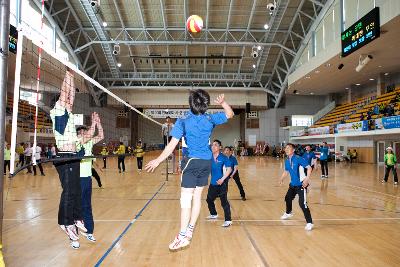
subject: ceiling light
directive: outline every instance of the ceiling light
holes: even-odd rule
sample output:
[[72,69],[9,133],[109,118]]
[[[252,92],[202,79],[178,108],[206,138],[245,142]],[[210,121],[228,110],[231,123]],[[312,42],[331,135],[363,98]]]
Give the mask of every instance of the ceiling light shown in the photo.
[[108,26],[107,22],[104,21],[103,23],[103,27],[107,27]]
[[304,77],[307,79],[308,79],[312,78],[309,76]]
[[347,87],[344,89],[349,90],[349,88]]
[[362,85],[359,83],[354,84],[357,86],[358,86]]
[[268,24],[265,24],[264,27],[265,30],[268,30],[269,26]]
[[261,46],[258,46],[257,49],[260,50],[262,49]]
[[373,78],[368,79],[371,81],[372,81],[376,80]]
[[388,72],[383,74],[386,76],[390,75],[389,74]]
[[312,92],[309,94],[314,95],[314,93]]
[[301,93],[297,92],[294,94],[298,95]]
[[123,65],[121,63],[117,63],[117,66],[120,67]]
[[331,65],[332,64],[328,63],[324,65],[327,67],[330,67]]
[[256,66],[257,65],[253,64],[253,68],[256,68]]
[[321,72],[318,70],[315,71],[316,75],[317,74]]
[[380,65],[377,67],[382,68],[382,66]]

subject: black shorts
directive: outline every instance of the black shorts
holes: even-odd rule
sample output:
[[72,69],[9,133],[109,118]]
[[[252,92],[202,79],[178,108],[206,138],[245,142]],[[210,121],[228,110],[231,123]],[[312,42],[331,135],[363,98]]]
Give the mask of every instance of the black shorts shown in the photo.
[[211,160],[207,160],[191,158],[183,158],[181,165],[182,169],[181,180],[181,187],[187,188],[191,188],[202,187],[208,185],[208,178],[211,172]]

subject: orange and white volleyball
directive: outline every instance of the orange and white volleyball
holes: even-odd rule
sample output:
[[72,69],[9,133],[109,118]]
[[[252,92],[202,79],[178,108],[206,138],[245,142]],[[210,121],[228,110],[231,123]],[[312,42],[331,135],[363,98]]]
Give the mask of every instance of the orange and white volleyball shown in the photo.
[[198,33],[202,30],[203,26],[203,20],[200,16],[196,15],[191,15],[187,20],[186,24],[187,30],[191,33]]

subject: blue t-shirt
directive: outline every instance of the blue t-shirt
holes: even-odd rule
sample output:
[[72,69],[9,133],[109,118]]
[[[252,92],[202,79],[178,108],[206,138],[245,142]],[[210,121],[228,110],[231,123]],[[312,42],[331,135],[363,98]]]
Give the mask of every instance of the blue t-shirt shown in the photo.
[[305,159],[297,155],[293,155],[291,158],[287,158],[285,161],[285,171],[288,171],[291,177],[291,182],[289,183],[293,186],[302,186],[302,181],[301,183],[300,178],[299,167],[302,166],[305,170],[305,168],[309,168],[310,166],[306,161]]
[[232,163],[229,159],[229,158],[224,155],[221,153],[220,153],[215,161],[214,157],[212,157],[211,162],[212,160],[211,173],[211,184],[214,185],[218,185],[216,181],[223,177],[223,167],[232,167]]
[[312,162],[312,159],[315,159],[316,157],[315,153],[311,151],[309,152],[305,152],[303,155],[303,157],[310,166]]
[[327,160],[328,158],[329,153],[329,149],[326,147],[321,147],[320,150],[320,160]]
[[212,156],[212,153],[210,148],[209,141],[213,128],[217,125],[219,125],[227,122],[227,118],[225,113],[221,112],[212,114],[204,114],[194,115],[190,110],[186,116],[177,120],[170,134],[173,137],[179,140],[180,138],[184,136],[188,148],[188,152],[189,158],[195,158],[207,160],[210,160]]

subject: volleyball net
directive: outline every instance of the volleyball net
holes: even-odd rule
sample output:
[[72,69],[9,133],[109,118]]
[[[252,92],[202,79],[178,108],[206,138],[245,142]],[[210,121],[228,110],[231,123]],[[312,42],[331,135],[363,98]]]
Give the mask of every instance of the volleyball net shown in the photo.
[[[10,174],[15,175],[20,171],[38,163],[57,161],[58,159],[54,157],[54,151],[70,151],[77,150],[76,135],[76,129],[82,129],[98,137],[95,141],[93,152],[94,157],[109,157],[116,156],[121,141],[126,148],[135,146],[139,139],[145,146],[158,148],[162,144],[161,129],[162,124],[125,101],[83,72],[76,66],[64,58],[43,46],[42,42],[20,32],[18,38],[14,77],[9,74],[9,80],[15,84],[7,92],[7,129],[11,152],[10,169]],[[149,130],[139,133],[134,137],[131,133],[133,127],[132,122],[133,117],[143,120]],[[157,132],[157,138],[151,138],[150,135],[154,136],[154,132]],[[132,152],[126,149],[125,154]],[[103,153],[105,148],[108,154]]]

